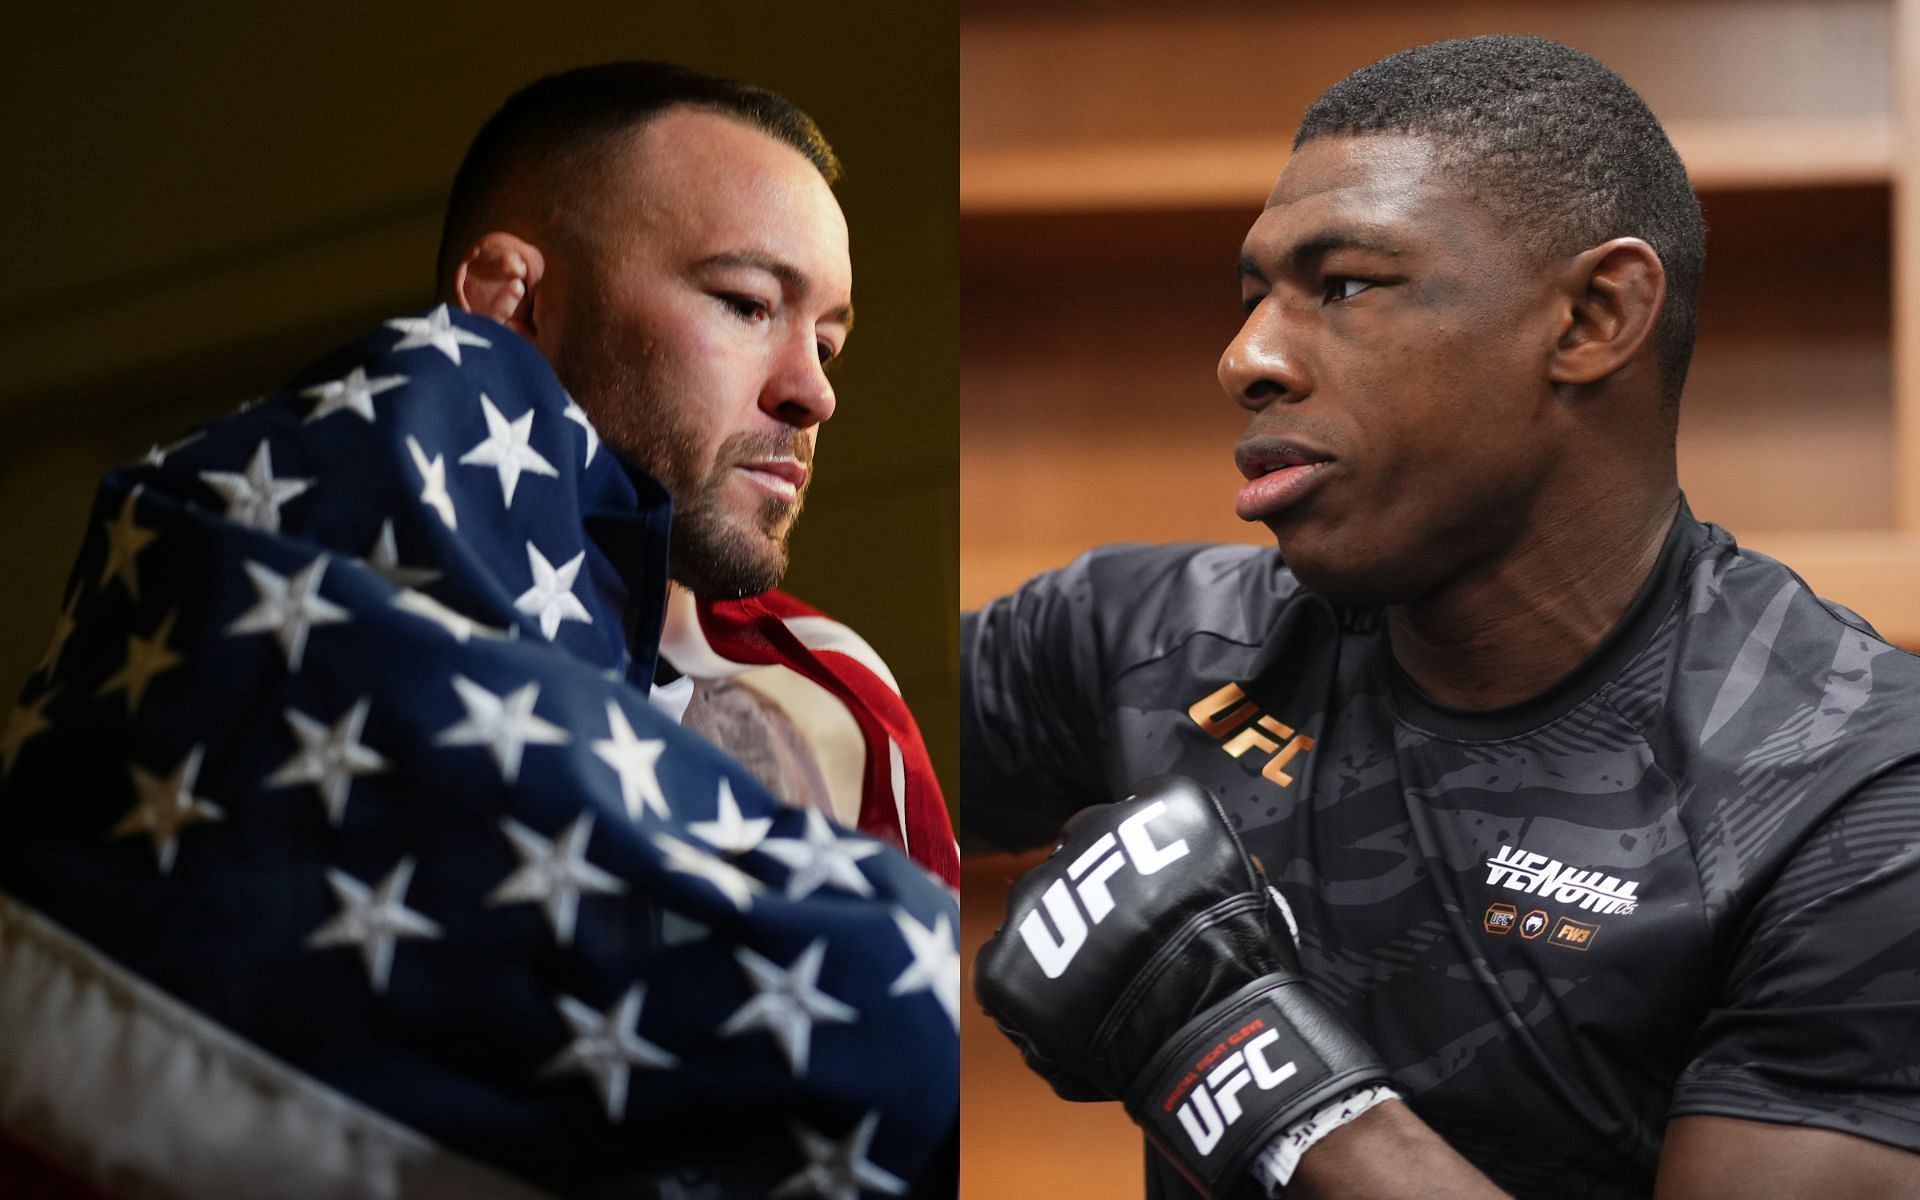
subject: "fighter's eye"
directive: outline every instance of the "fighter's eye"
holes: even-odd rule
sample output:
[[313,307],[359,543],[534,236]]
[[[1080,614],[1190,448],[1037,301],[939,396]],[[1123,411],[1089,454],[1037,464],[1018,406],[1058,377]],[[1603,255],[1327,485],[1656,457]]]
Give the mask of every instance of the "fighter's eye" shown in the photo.
[[716,298],[738,317],[745,321],[754,322],[764,319],[770,315],[770,307],[766,302],[755,297],[743,294],[721,293]]
[[1325,279],[1323,287],[1323,298],[1326,302],[1333,303],[1350,300],[1375,286],[1373,282],[1356,278],[1339,276],[1330,276]]
[[819,360],[822,366],[827,366],[835,360],[836,348],[829,342],[822,340],[815,343]]
[[1243,316],[1251,316],[1264,299],[1264,295],[1251,295],[1242,297],[1241,305]]

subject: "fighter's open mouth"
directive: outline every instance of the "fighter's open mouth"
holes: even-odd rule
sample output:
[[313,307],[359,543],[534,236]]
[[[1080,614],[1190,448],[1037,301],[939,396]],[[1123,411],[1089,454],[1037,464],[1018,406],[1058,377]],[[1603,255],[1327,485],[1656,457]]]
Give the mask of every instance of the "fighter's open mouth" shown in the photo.
[[1335,461],[1331,455],[1294,442],[1266,437],[1256,437],[1242,441],[1235,450],[1236,464],[1247,482],[1236,496],[1235,511],[1241,519],[1251,521],[1271,518],[1303,498],[1326,474]]

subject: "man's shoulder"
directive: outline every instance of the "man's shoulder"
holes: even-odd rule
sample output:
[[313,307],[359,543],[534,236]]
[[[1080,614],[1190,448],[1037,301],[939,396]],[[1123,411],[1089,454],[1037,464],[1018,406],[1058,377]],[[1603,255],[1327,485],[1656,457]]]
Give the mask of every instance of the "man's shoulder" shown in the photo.
[[1787,565],[1763,553],[1742,547],[1723,530],[1708,525],[1690,561],[1677,607],[1677,635],[1673,644],[1671,711],[1689,746],[1696,773],[1719,767],[1746,781],[1746,792],[1758,781],[1797,779],[1805,792],[1844,793],[1920,749],[1920,658],[1880,636],[1864,618],[1821,596]]
[[1718,659],[1728,666],[1715,689],[1731,703],[1748,686],[1795,693],[1847,696],[1865,703],[1900,702],[1909,718],[1920,722],[1920,657],[1888,640],[1863,616],[1815,591],[1789,564],[1743,545],[1721,528],[1707,524],[1689,562],[1678,614],[1686,635],[1685,653],[1699,659]]

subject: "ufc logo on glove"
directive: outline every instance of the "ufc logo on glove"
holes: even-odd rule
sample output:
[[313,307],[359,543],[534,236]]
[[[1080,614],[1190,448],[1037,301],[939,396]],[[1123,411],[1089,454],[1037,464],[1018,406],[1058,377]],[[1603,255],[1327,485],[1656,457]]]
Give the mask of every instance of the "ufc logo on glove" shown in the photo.
[[1252,865],[1215,797],[1190,779],[1163,777],[1143,782],[1127,801],[1086,809],[1067,823],[1055,853],[1013,884],[1005,923],[981,950],[973,980],[982,1006],[1060,1096],[1072,1100],[1120,1100],[1156,1147],[1212,1200],[1266,1195],[1251,1169],[1262,1149],[1340,1098],[1387,1077],[1374,1055],[1305,982],[1282,909]]
[[[1187,854],[1187,842],[1178,839],[1165,846],[1155,845],[1146,826],[1166,812],[1164,803],[1155,801],[1119,824],[1117,850],[1115,833],[1104,834],[1070,863],[1066,879],[1056,880],[1040,897],[1046,913],[1052,920],[1052,930],[1039,908],[1029,912],[1019,925],[1020,936],[1047,978],[1060,978],[1087,940],[1088,923],[1098,926],[1116,906],[1107,881],[1129,863],[1140,876],[1150,876]],[[1067,880],[1077,881],[1070,891]]]
[[[1266,1022],[1256,1019],[1230,1037],[1229,1043],[1251,1036],[1245,1047],[1230,1054],[1207,1074],[1204,1082],[1199,1082],[1197,1073],[1189,1074],[1163,1102],[1162,1111],[1171,1109],[1189,1083],[1193,1084],[1191,1096],[1177,1106],[1179,1123],[1199,1154],[1210,1154],[1229,1126],[1239,1119],[1244,1110],[1236,1094],[1250,1083],[1265,1091],[1278,1086],[1298,1073],[1298,1062],[1290,1059],[1276,1067],[1267,1060],[1266,1051],[1282,1036],[1278,1028],[1264,1028]],[[1212,1055],[1226,1048],[1225,1042]]]

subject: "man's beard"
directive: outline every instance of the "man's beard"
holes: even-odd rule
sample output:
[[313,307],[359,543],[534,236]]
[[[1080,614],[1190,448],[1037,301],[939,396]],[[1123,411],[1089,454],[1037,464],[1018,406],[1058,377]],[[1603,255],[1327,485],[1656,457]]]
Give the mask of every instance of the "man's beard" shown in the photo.
[[805,485],[791,503],[770,495],[757,496],[750,513],[728,512],[723,509],[723,490],[736,480],[736,463],[778,458],[792,458],[811,471],[812,444],[795,431],[781,434],[738,433],[723,442],[711,472],[689,490],[663,478],[675,500],[670,543],[670,568],[673,578],[701,597],[719,599],[758,594],[777,587],[789,563],[788,539],[805,499]]
[[669,560],[670,576],[702,598],[726,599],[762,593],[776,587],[788,566],[788,539],[805,497],[805,484],[791,503],[765,494],[748,508],[727,509],[724,492],[736,484],[737,463],[789,457],[811,470],[812,442],[798,430],[735,433],[721,444],[711,466],[702,473],[697,426],[689,411],[699,401],[672,395],[650,378],[642,365],[655,357],[648,348],[622,354],[612,343],[604,323],[595,326],[568,338],[557,354],[555,372],[585,410],[604,442],[660,480],[673,499]]

